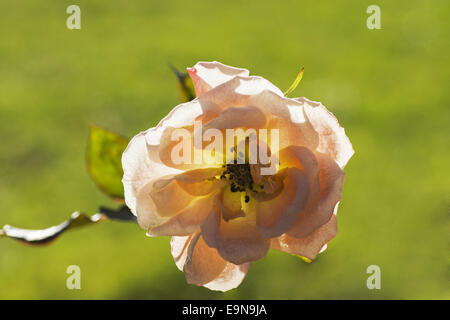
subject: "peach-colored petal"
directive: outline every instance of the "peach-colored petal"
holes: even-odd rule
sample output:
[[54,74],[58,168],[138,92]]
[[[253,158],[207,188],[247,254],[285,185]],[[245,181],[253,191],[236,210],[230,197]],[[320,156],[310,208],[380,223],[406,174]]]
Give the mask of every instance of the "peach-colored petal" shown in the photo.
[[[133,213],[138,216],[138,220],[141,226],[146,226],[158,224],[157,218],[152,211],[139,215],[137,212],[137,199],[143,188],[147,186],[148,191],[151,182],[167,175],[181,173],[182,171],[176,168],[165,165],[160,159],[158,150],[163,132],[169,127],[176,128],[192,125],[194,120],[206,114],[211,114],[218,113],[221,108],[207,101],[200,102],[195,100],[176,107],[155,127],[136,135],[130,142],[122,156],[122,166],[124,170],[124,175],[122,181],[124,185],[125,201],[127,205]],[[140,207],[146,207],[151,210],[152,204],[147,204]]]
[[296,98],[295,100],[303,104],[305,112],[313,126],[319,135],[319,144],[317,150],[318,152],[325,153],[337,162],[341,168],[344,168],[347,163],[354,153],[351,142],[346,135],[343,127],[341,127],[336,117],[319,102],[314,102],[305,98]]
[[218,198],[218,204],[222,212],[222,218],[226,221],[239,217],[246,216],[242,208],[241,201],[242,195],[241,197],[241,192],[232,192],[229,187],[223,189]]
[[266,118],[263,112],[258,109],[258,108],[250,106],[245,107],[230,107],[224,110],[218,117],[213,119],[204,125],[205,130],[210,128],[219,129],[249,128],[263,128],[266,122]]
[[200,101],[197,99],[179,105],[172,109],[169,114],[160,121],[156,127],[149,129],[146,133],[146,138],[148,146],[159,146],[163,132],[168,128],[182,128],[192,126],[195,120],[201,119],[201,117],[207,114],[215,114],[220,112],[222,109],[211,101],[205,100]]
[[[188,170],[198,168],[199,165],[183,163],[178,165],[172,164],[171,153],[172,148],[180,141],[172,141],[172,132],[176,129],[184,128],[192,133],[195,120],[202,121],[208,121],[213,118],[223,110],[221,108],[210,101],[206,100],[199,101],[197,98],[192,101],[178,105],[164,118],[160,121],[156,127],[150,129],[145,132],[145,138],[149,157],[151,161],[163,164],[163,165],[180,170]],[[155,179],[162,175],[155,174]]]
[[237,68],[225,65],[221,63],[215,61],[213,62],[199,62],[193,67],[187,69],[190,76],[193,82],[197,97],[213,88],[225,82],[230,80],[236,76],[249,76],[249,70]]
[[149,131],[145,131],[140,133],[132,139],[124,152],[122,156],[122,164],[124,171],[124,175],[122,181],[124,186],[125,202],[130,209],[137,217],[140,226],[145,229],[166,222],[165,218],[158,215],[155,205],[149,196],[155,181],[162,176],[172,175],[182,172],[166,166],[160,162],[152,160],[149,154],[148,146],[146,142],[146,136]]
[[285,168],[277,174],[281,177],[283,186],[280,193],[275,197],[269,200],[265,201],[252,197],[250,202],[255,201],[255,210],[257,214],[256,222],[260,234],[267,238],[276,237],[286,232],[290,229],[297,219],[297,213],[301,211],[305,208],[310,190],[308,178],[306,174],[296,168]]
[[149,131],[145,131],[140,133],[131,140],[122,156],[122,166],[124,171],[124,175],[122,181],[124,185],[125,199],[126,204],[135,215],[137,215],[136,208],[136,202],[138,195],[144,186],[148,185],[152,181],[162,176],[179,173],[182,171],[166,166],[158,161],[154,161],[149,157],[149,153],[146,142],[146,136]]
[[312,150],[316,148],[318,144],[318,134],[314,129],[308,118],[305,114],[302,104],[296,101],[277,94],[272,91],[266,90],[249,97],[248,104],[256,106],[266,114],[267,121],[266,126],[267,129],[279,129],[279,148],[281,149],[291,145],[300,145],[305,146]]
[[[155,152],[157,149],[158,156],[161,162],[167,166],[181,170],[189,170],[198,169],[203,167],[202,163],[196,163],[194,160],[194,151],[195,147],[194,142],[194,125],[181,128],[166,127],[162,134],[159,142],[159,146],[155,147]],[[181,134],[184,136],[177,136]]]
[[341,200],[342,194],[342,189],[344,178],[344,173],[337,163],[326,155],[319,153],[315,153],[316,157],[318,161],[320,170],[319,174],[320,192],[317,201],[315,205],[310,206],[298,215],[298,220],[292,228],[287,232],[291,237],[302,238],[308,235],[322,225],[328,222],[332,215],[337,203]]
[[279,151],[278,157],[280,161],[280,167],[294,167],[299,169],[309,175],[314,176],[318,176],[319,170],[319,163],[314,153],[309,149],[303,146],[291,145]]
[[238,287],[245,277],[252,263],[245,263],[240,265],[236,265],[228,262],[226,266],[222,272],[217,278],[203,286],[211,290],[220,291],[224,292]]
[[221,174],[223,170],[222,168],[205,168],[201,169],[196,169],[188,171],[186,171],[176,176],[175,177],[176,180],[181,183],[188,184],[195,184],[209,179]]
[[223,180],[218,179],[214,179],[212,180],[207,180],[200,182],[189,184],[188,184],[178,181],[177,182],[182,189],[191,195],[196,196],[204,196],[224,187],[225,186],[227,182]]
[[189,234],[191,235],[183,236],[175,236],[171,237],[170,246],[171,244],[171,252],[177,267],[180,271],[183,271],[183,268],[186,261],[187,255],[187,249],[191,241],[194,236],[194,234]]
[[187,249],[187,257],[183,269],[187,282],[192,284],[203,285],[213,280],[218,277],[225,267],[227,263],[224,259],[220,258],[219,254],[214,254],[215,249],[208,247],[199,233],[197,233],[192,239]]
[[158,214],[156,207],[150,195],[153,185],[155,181],[151,181],[140,190],[136,198],[136,214],[139,224],[141,228],[146,229],[154,227],[164,223],[168,220],[168,217],[163,217]]
[[204,196],[224,187],[226,185],[226,181],[216,178],[216,176],[220,175],[223,170],[222,168],[207,168],[203,169],[196,169],[185,172],[174,177],[181,188],[188,193],[194,196]]
[[[307,202],[303,209],[298,211],[298,216],[304,216],[306,212],[311,212],[316,208],[320,192],[319,163],[315,155],[308,148],[301,146],[289,146],[279,151],[280,167],[294,167],[299,169],[306,174],[308,180],[309,192]],[[327,216],[325,220],[320,225],[328,221],[330,216]],[[313,219],[318,218],[320,221],[320,217],[310,217]],[[294,225],[293,223],[290,228]]]
[[[282,96],[281,92],[278,88],[268,81],[260,77],[250,76],[252,77],[244,77],[238,76],[208,91],[199,97],[198,100],[200,104],[208,102],[211,105],[216,106],[222,109],[225,109],[229,107],[244,107],[249,106],[260,107],[256,104],[250,103],[250,100],[253,95],[259,94],[264,91],[271,91],[278,95]],[[299,105],[296,101],[291,100],[293,104]],[[276,107],[280,107],[278,104]]]
[[196,197],[208,195],[224,186],[226,182],[214,177],[221,173],[223,169],[213,168],[206,168],[187,171],[180,174],[173,176],[164,177],[153,182],[152,187],[149,194],[158,214],[162,217],[171,217],[178,213],[189,205]]
[[337,233],[337,219],[335,215],[332,215],[331,219],[325,224],[304,238],[295,238],[285,234],[277,238],[273,238],[271,241],[271,247],[274,249],[286,252],[292,254],[304,256],[312,260],[321,252],[325,245],[335,237]]
[[250,263],[240,265],[236,265],[223,260],[215,249],[208,247],[200,235],[198,234],[182,237],[172,237],[171,243],[172,253],[177,267],[182,271],[184,270],[188,282],[198,285],[202,285],[212,290],[225,291],[235,288],[242,282],[250,266]]
[[187,171],[172,177],[158,180],[154,182],[149,193],[151,200],[145,198],[144,202],[151,203],[158,217],[161,217],[158,224],[152,224],[148,231],[148,236],[178,235],[177,236],[190,234],[196,230],[211,210],[213,202],[217,193],[227,182],[214,177],[221,173],[223,169],[209,168]]
[[212,210],[214,202],[215,194],[205,196],[196,198],[185,208],[165,222],[155,227],[148,230],[147,235],[152,236],[182,236],[189,235],[199,228],[202,223]]
[[270,245],[270,241],[259,234],[256,225],[256,216],[250,212],[246,212],[246,217],[239,217],[225,222],[222,218],[223,213],[217,205],[203,223],[201,227],[202,236],[209,247],[216,248],[220,255],[226,260],[235,264],[240,264],[258,260],[262,258],[266,255]]
[[188,205],[195,197],[190,194],[180,187],[176,180],[171,177],[170,178],[157,180],[153,185],[153,187],[150,191],[149,195],[154,204],[159,215],[163,217],[169,217],[173,216]]

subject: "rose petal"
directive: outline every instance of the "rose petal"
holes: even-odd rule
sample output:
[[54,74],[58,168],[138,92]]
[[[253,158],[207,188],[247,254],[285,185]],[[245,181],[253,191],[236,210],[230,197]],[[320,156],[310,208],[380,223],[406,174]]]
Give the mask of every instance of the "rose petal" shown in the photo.
[[181,183],[186,184],[195,184],[209,179],[221,174],[223,170],[222,168],[206,168],[202,169],[198,169],[187,171],[184,172],[176,176],[175,177],[176,180]]
[[214,254],[214,249],[208,247],[199,233],[197,233],[192,239],[187,249],[187,257],[183,269],[187,282],[191,284],[203,285],[213,280],[219,276],[224,269],[227,263],[225,260],[221,259],[219,255]]
[[327,223],[332,216],[335,207],[342,197],[342,189],[344,178],[344,173],[337,163],[326,155],[319,153],[315,153],[316,157],[318,161],[320,170],[319,174],[320,192],[316,204],[309,207],[298,215],[298,220],[292,228],[287,232],[291,237],[302,238],[311,233],[323,224]]
[[[124,170],[123,180],[125,195],[125,202],[132,212],[137,215],[136,203],[138,195],[143,187],[147,185],[152,181],[171,174],[181,173],[179,169],[165,165],[161,160],[159,156],[159,150],[161,138],[164,131],[169,127],[176,128],[192,125],[195,119],[205,115],[219,113],[220,108],[208,101],[199,102],[196,100],[176,106],[156,127],[140,133],[132,139],[124,152],[122,156],[122,166]],[[154,224],[148,221],[140,225]],[[146,216],[147,221],[152,219]]]
[[173,216],[185,208],[198,196],[204,196],[213,192],[223,187],[226,183],[226,181],[214,178],[224,170],[216,168],[206,168],[204,169],[198,169],[187,171],[177,175],[162,178],[154,182],[149,194],[154,204],[158,214],[162,217],[169,217]]
[[314,153],[309,149],[303,146],[291,145],[279,151],[278,157],[280,161],[280,167],[293,167],[299,169],[309,176],[318,178],[319,168],[319,163]]
[[187,249],[190,243],[195,234],[191,234],[187,236],[175,236],[171,237],[170,246],[171,244],[171,252],[177,267],[180,271],[183,271],[183,268],[186,261],[187,255]]
[[161,224],[154,228],[150,228],[146,234],[150,236],[183,236],[188,235],[196,231],[211,211],[213,207],[215,195],[211,194],[203,197],[199,197],[193,200],[187,207],[183,209],[173,217],[171,217],[168,221]]
[[223,168],[207,168],[205,169],[198,169],[187,171],[174,177],[181,188],[188,193],[194,196],[203,196],[211,193],[218,189],[222,188],[226,185],[226,181],[220,179],[214,178],[223,172]]
[[[308,180],[309,192],[307,202],[303,209],[298,211],[297,217],[300,216],[304,217],[305,212],[311,212],[316,208],[320,192],[319,163],[314,154],[308,149],[302,146],[290,146],[279,151],[280,167],[294,167],[299,169],[306,174]],[[321,219],[321,217],[311,216],[310,219],[317,220],[319,226],[327,221],[331,217],[327,215],[325,220]],[[310,229],[311,233],[314,229]],[[289,227],[292,228],[293,224]]]
[[[160,121],[156,127],[150,129],[145,132],[145,138],[147,143],[148,155],[151,161],[157,162],[176,169],[183,170],[188,170],[201,167],[201,165],[184,163],[176,165],[172,162],[171,155],[172,148],[181,141],[172,141],[172,132],[176,129],[182,128],[191,132],[193,139],[194,121],[208,121],[218,115],[222,111],[220,107],[207,100],[200,101],[196,99],[189,102],[176,106],[165,118]],[[162,175],[156,175],[155,178],[157,178]]]
[[325,224],[320,227],[306,237],[302,238],[295,238],[285,234],[277,238],[273,238],[271,241],[271,247],[274,249],[289,253],[303,256],[313,260],[321,252],[323,247],[337,235],[337,219],[336,215],[332,215],[331,219]]
[[200,101],[196,99],[189,102],[178,105],[170,111],[170,113],[159,122],[157,126],[148,130],[146,136],[148,145],[153,146],[159,146],[163,132],[168,128],[182,128],[192,126],[195,120],[198,120],[209,114],[217,114],[222,110],[219,106],[207,100]]
[[212,290],[220,291],[224,292],[238,287],[245,277],[252,263],[245,263],[240,265],[236,265],[228,262],[225,268],[219,276],[214,280],[204,285],[204,287],[208,288]]
[[[192,235],[184,237],[172,237],[171,243],[172,253],[176,264],[179,269],[184,270],[188,282],[199,285],[203,285],[212,290],[227,291],[237,287],[242,281],[250,267],[250,263],[240,265],[236,265],[223,260],[215,249],[208,247],[200,235]],[[198,237],[194,244],[193,237]],[[190,253],[190,257],[188,259],[188,253]]]
[[[254,76],[246,77],[238,76],[208,91],[198,98],[200,104],[208,102],[211,105],[217,106],[223,109],[230,107],[243,107],[252,106],[259,107],[256,103],[252,103],[251,99],[253,95],[257,95],[265,91],[271,91],[277,95],[283,96],[281,91],[275,86],[264,78]],[[296,102],[292,101],[293,104],[300,105]]]
[[217,193],[227,182],[213,177],[221,173],[224,169],[210,168],[187,171],[172,177],[155,181],[152,185],[149,194],[151,199],[145,198],[141,201],[152,204],[152,213],[159,218],[158,223],[152,223],[148,231],[148,236],[177,235],[185,235],[194,232],[200,225],[211,210],[213,201]]
[[141,189],[139,193],[136,198],[136,213],[139,225],[144,229],[146,229],[154,227],[164,223],[168,220],[168,217],[163,217],[158,214],[156,207],[150,195],[153,185],[155,181],[151,181]]
[[159,146],[155,147],[155,152],[157,149],[159,160],[167,166],[181,170],[190,170],[202,168],[203,164],[202,162],[196,163],[194,157],[195,157],[194,152],[195,148],[194,141],[194,125],[181,128],[167,127],[162,134],[159,142]]
[[236,76],[249,76],[249,70],[237,68],[225,65],[221,63],[215,61],[213,62],[199,62],[193,67],[187,69],[190,76],[193,82],[197,97],[209,90],[231,79]]
[[306,113],[315,130],[319,135],[319,142],[317,150],[318,152],[325,153],[337,162],[341,168],[344,168],[347,163],[354,153],[351,142],[346,135],[344,128],[339,125],[337,118],[320,103],[312,101],[302,97],[294,99],[303,104]]
[[153,187],[150,191],[149,195],[154,204],[158,214],[162,217],[169,217],[173,216],[188,205],[195,197],[190,194],[183,189],[172,176],[169,178],[163,178],[156,181],[153,185]]
[[227,222],[222,219],[222,212],[217,205],[203,223],[201,227],[202,236],[209,247],[216,248],[221,256],[226,260],[235,264],[240,264],[258,260],[262,258],[266,255],[270,245],[270,241],[259,234],[256,225],[256,217],[254,213],[250,212],[246,212],[246,216],[233,219]]
[[302,104],[296,101],[277,94],[269,90],[265,90],[249,98],[248,104],[256,106],[265,114],[267,119],[266,128],[279,130],[279,150],[291,145],[300,145],[305,146],[312,150],[316,148],[318,144],[318,135],[307,117],[306,116]]
[[147,131],[140,133],[131,140],[122,156],[122,166],[124,171],[124,175],[122,181],[124,185],[125,201],[130,210],[136,215],[136,200],[137,196],[143,187],[153,180],[165,175],[180,173],[181,171],[168,167],[161,163],[153,160],[149,157],[146,141]]
[[232,192],[228,186],[223,189],[218,198],[218,204],[222,212],[222,218],[226,221],[239,217],[245,216],[245,212],[242,209],[241,199],[242,197],[241,192]]
[[290,229],[297,219],[297,213],[303,210],[306,205],[310,191],[308,178],[306,174],[296,168],[285,168],[277,174],[281,177],[283,186],[280,193],[275,197],[267,201],[259,201],[252,197],[250,201],[256,202],[255,207],[257,214],[256,222],[260,234],[267,238],[276,237],[286,232]]
[[265,126],[266,120],[264,113],[257,108],[250,106],[245,107],[230,107],[224,110],[218,117],[213,119],[204,125],[204,129],[206,130],[210,128],[219,129],[231,129],[243,127],[246,128],[261,128]]

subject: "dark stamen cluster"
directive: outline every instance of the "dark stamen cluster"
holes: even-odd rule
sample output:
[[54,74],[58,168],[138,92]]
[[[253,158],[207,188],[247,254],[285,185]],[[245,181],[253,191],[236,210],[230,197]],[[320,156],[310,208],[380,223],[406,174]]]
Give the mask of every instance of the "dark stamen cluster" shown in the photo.
[[230,186],[232,192],[242,192],[247,190],[245,189],[253,190],[253,180],[251,175],[250,166],[249,164],[228,164],[223,166],[225,169],[220,177],[222,179],[229,179],[231,182],[231,188]]

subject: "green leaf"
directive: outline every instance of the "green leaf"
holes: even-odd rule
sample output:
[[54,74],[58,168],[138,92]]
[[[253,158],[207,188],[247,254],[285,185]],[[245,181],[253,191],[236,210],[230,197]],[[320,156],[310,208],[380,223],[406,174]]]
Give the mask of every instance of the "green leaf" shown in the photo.
[[303,77],[304,69],[303,67],[298,74],[296,78],[292,84],[289,88],[284,94],[286,96],[294,90],[295,90],[298,85]]
[[91,124],[89,139],[87,149],[87,166],[90,175],[95,182],[99,189],[111,197],[118,200],[124,198],[124,193],[122,181],[123,171],[121,161],[122,154],[128,144],[128,139],[125,138],[118,134],[96,126]]
[[172,65],[170,65],[170,67],[176,76],[178,80],[178,89],[180,101],[184,103],[192,100],[196,97],[194,88],[192,80],[189,75],[188,73],[183,73],[179,71]]
[[46,245],[50,243],[61,235],[66,231],[76,229],[87,225],[94,224],[110,219],[115,220],[137,222],[136,218],[126,206],[122,206],[117,209],[113,209],[102,207],[100,207],[100,212],[91,216],[78,212],[74,212],[69,219],[55,226],[44,229],[24,229],[6,225],[0,230],[0,237],[7,237],[27,245],[37,246],[38,245]]

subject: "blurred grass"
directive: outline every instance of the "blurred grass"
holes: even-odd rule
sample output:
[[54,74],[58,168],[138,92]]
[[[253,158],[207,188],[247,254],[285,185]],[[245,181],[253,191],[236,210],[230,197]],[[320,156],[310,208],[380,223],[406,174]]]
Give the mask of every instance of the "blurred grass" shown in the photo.
[[[449,1],[375,1],[381,8],[382,30],[367,30],[365,9],[374,1],[286,1],[178,1],[76,1],[82,12],[82,29],[69,31],[65,26],[66,8],[72,1],[21,1],[0,2],[0,136],[2,140],[0,155],[0,223],[32,228],[42,228],[58,223],[77,210],[93,213],[99,204],[112,203],[96,189],[85,168],[85,152],[89,121],[131,136],[154,125],[178,102],[176,80],[168,66],[169,62],[181,69],[201,60],[217,60],[230,65],[248,68],[252,73],[266,77],[283,90],[287,89],[301,66],[305,66],[304,78],[294,94],[322,102],[337,116],[351,140],[356,152],[346,169],[346,181],[339,213],[339,235],[310,266],[291,255],[273,251],[264,259],[255,263],[240,288],[224,294],[186,284],[183,274],[176,269],[169,251],[169,238],[146,238],[145,233],[134,224],[106,223],[67,234],[49,247],[33,249],[6,239],[0,239],[0,298],[46,299],[109,298],[153,299],[157,298],[326,299],[391,299],[450,298],[448,265],[450,184],[449,119]],[[66,269],[69,264],[79,264],[82,274],[82,290],[66,290]],[[367,290],[365,269],[373,263],[381,267],[381,290]]]

